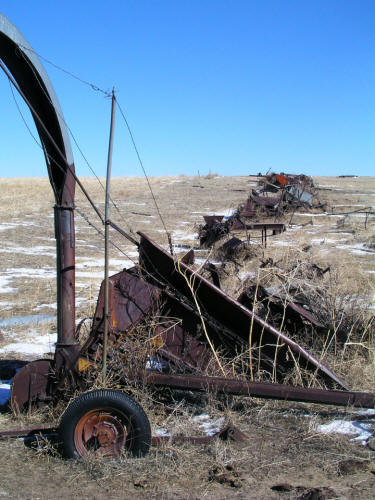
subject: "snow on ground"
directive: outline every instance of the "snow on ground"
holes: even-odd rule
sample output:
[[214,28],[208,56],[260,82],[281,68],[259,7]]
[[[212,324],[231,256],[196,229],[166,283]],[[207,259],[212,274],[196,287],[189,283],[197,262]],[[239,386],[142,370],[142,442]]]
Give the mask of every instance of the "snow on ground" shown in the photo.
[[144,206],[147,204],[144,202],[123,202],[122,205],[131,205],[140,206]]
[[334,208],[339,207],[365,207],[365,205],[363,204],[339,204],[331,206]]
[[365,255],[371,253],[375,253],[365,247],[365,245],[361,243],[357,243],[359,244],[343,245],[337,245],[336,248],[344,250],[349,250],[351,254]]
[[19,254],[30,255],[39,255],[55,257],[56,255],[56,247],[46,246],[21,247],[17,246],[8,246],[10,247],[0,249],[0,252],[5,253]]
[[337,242],[346,240],[346,238],[330,238],[323,237],[319,238],[315,238],[311,239],[311,243],[315,244],[320,245],[328,243],[336,244]]
[[[196,416],[191,419],[191,427],[197,426],[208,436],[212,436],[221,431],[223,427],[225,421],[224,416],[214,420],[210,415],[206,414],[202,414]],[[162,427],[154,430],[153,434],[157,436],[167,437],[171,436],[171,432],[166,427]],[[175,424],[172,420],[171,425]]]
[[[199,265],[206,264],[204,263],[208,262],[208,258],[195,258],[194,262]],[[216,265],[220,265],[221,263],[222,262],[216,261],[214,261],[210,260],[210,263]]]
[[13,279],[20,278],[38,278],[49,279],[56,278],[56,269],[53,267],[46,266],[48,267],[38,269],[34,268],[8,268],[6,272],[9,276],[10,274]]
[[26,227],[31,226],[38,226],[39,228],[39,225],[33,222],[21,222],[19,223],[0,223],[0,231],[3,231],[16,228],[17,227],[22,226]]
[[258,275],[256,274],[258,273],[251,271],[247,272],[241,272],[240,271],[239,276],[241,280],[245,280],[247,278],[254,278]]
[[169,437],[170,435],[170,434],[166,428],[157,428],[159,429],[155,429],[153,433],[154,435],[164,437]]
[[369,420],[363,421],[354,420],[350,421],[340,420],[334,420],[331,422],[326,424],[318,425],[316,428],[317,432],[325,434],[330,434],[334,433],[351,435],[356,436],[351,440],[357,442],[363,445],[366,445],[368,440],[372,437],[373,433],[373,428],[374,422]]
[[0,294],[12,293],[17,290],[15,289],[7,286],[11,279],[3,276],[0,276]]
[[23,339],[17,342],[12,343],[0,348],[0,354],[12,353],[16,353],[25,355],[42,356],[52,352],[54,352],[58,334],[54,333],[42,335],[35,335],[36,332],[31,330],[26,341],[23,337]]
[[[76,268],[94,267],[98,267],[102,269],[104,268],[104,257],[99,258],[90,260],[85,260],[84,261],[85,257],[80,257],[76,259],[83,262],[76,262]],[[123,269],[124,263],[128,263],[130,260],[122,258],[120,259],[110,258],[109,263],[110,267]],[[133,257],[138,258],[138,252],[132,251],[128,251],[130,252],[126,252],[129,257]]]
[[205,434],[209,436],[212,436],[221,430],[223,426],[225,418],[223,417],[213,420],[211,416],[207,414],[202,414],[197,416],[193,417],[192,421],[199,424],[199,428],[202,429]]
[[282,240],[273,240],[272,243],[275,246],[289,246],[293,244],[293,243],[288,241]]
[[[57,310],[57,303],[55,302],[53,303],[49,303],[51,304],[44,303],[37,306],[32,310],[37,311],[38,311],[44,308],[48,308],[52,309]],[[77,298],[76,300],[76,305],[77,303]]]
[[189,233],[182,230],[174,230],[172,233],[174,239],[179,240],[177,239],[185,241],[186,240],[193,240],[197,239],[197,234],[195,233]]
[[4,328],[7,327],[11,327],[31,324],[36,325],[44,323],[47,323],[56,319],[56,315],[47,315],[43,314],[41,315],[37,315],[17,316],[9,317],[11,318],[0,319],[0,327]]

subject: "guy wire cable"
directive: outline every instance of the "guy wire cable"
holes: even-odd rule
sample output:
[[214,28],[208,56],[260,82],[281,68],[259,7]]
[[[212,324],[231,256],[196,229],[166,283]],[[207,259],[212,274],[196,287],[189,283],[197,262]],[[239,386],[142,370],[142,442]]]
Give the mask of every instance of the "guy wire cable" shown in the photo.
[[[8,78],[12,95],[17,108],[20,115],[29,133],[35,142],[43,151],[47,156],[51,159],[48,154],[44,149],[41,143],[37,139],[32,132],[26,121],[25,117],[24,117],[14,94],[13,87],[11,82]],[[79,209],[75,204],[75,209],[80,216],[84,219],[89,226],[94,228],[98,233],[102,235],[102,232],[88,219],[87,215],[83,213],[82,209]],[[111,240],[109,240],[112,245],[121,253],[128,259],[132,261],[135,265],[137,263],[119,247]],[[65,171],[61,165],[54,160],[55,163],[61,171],[65,173]],[[69,189],[70,192],[70,188]]]
[[[62,113],[58,112],[59,117],[63,121],[67,128],[79,152],[87,165],[100,185],[103,191],[106,191],[102,183],[80,147],[71,129],[65,119]],[[70,72],[60,67],[43,57],[36,53],[36,52],[21,45],[17,46],[24,48],[34,53],[39,57],[40,57],[56,68],[71,76],[81,82],[89,86],[94,90],[102,92],[106,97],[111,97],[111,94],[109,94],[95,85],[89,83]],[[28,65],[33,73],[42,91],[50,103],[53,104],[48,94],[41,83],[39,81],[33,67],[28,59],[25,55],[23,51],[16,47],[16,53],[19,53]],[[119,214],[121,219],[127,226],[129,231],[133,234],[133,230],[126,219],[122,214],[119,208],[112,198],[110,197],[111,202]]]
[[[155,197],[148,177],[136,145],[132,131],[123,111],[119,103],[117,98],[115,98],[116,103],[124,120],[140,165],[147,182],[153,201],[167,237],[171,252],[173,255],[173,248],[170,234],[168,231]],[[32,52],[45,61],[57,69],[95,90],[102,93],[107,97],[111,97],[111,93],[102,89],[98,86],[80,77],[56,64],[41,55],[32,49],[31,49],[20,44],[19,47]],[[22,50],[17,49],[28,64],[29,64]],[[76,143],[75,139],[68,126],[68,128],[75,143]],[[131,232],[133,232],[129,225],[128,226]],[[113,203],[116,208],[118,207]],[[93,172],[95,176],[97,175]]]

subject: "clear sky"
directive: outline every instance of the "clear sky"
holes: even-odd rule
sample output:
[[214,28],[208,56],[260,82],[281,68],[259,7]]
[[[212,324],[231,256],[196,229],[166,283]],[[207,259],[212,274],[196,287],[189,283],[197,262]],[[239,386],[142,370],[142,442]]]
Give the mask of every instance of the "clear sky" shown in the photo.
[[[357,0],[252,0],[129,0],[87,1],[5,0],[0,3],[0,11],[14,23],[39,54],[68,70],[106,90],[115,87],[119,101],[127,116],[148,175],[206,174],[243,175],[271,170],[316,175],[335,175],[344,174],[375,175],[374,134],[375,86],[375,1]],[[110,100],[44,63],[58,96],[65,118],[80,146],[98,175],[105,176],[110,116]],[[0,176],[45,176],[46,169],[41,151],[30,136],[17,111],[5,76],[0,70]],[[113,169],[113,176],[142,175],[123,122],[117,114]],[[78,152],[73,148],[78,175],[91,175]],[[32,124],[31,113],[23,106],[28,122]]]

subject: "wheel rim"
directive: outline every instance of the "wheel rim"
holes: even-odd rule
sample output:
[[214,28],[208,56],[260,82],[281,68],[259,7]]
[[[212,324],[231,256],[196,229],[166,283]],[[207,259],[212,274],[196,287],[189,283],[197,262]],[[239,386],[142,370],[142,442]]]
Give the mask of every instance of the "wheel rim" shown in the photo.
[[100,456],[114,456],[118,457],[125,445],[130,449],[132,440],[131,424],[127,416],[115,409],[111,408],[101,408],[91,410],[82,416],[75,427],[74,436],[75,448],[81,457],[91,451]]

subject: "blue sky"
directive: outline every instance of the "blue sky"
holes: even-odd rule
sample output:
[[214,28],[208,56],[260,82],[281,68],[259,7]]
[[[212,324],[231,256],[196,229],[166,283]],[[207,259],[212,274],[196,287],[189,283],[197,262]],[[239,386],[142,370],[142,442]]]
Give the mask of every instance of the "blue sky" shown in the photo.
[[[375,176],[374,134],[375,1],[310,1],[174,0],[70,1],[58,2],[44,1],[4,0],[0,9],[19,29],[37,52],[57,64],[106,90],[115,87],[118,99],[128,118],[148,175],[205,174],[209,172],[225,175],[244,175],[268,170],[323,175],[355,174]],[[97,175],[105,175],[110,115],[110,100],[44,63],[58,96],[67,122]],[[17,111],[5,75],[0,71],[0,176],[45,176],[46,170],[42,153],[28,133]],[[113,167],[113,176],[142,175],[123,122],[117,114]],[[77,151],[73,148],[78,175],[91,175]],[[23,106],[28,122],[33,123],[27,108]]]

